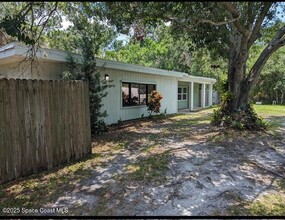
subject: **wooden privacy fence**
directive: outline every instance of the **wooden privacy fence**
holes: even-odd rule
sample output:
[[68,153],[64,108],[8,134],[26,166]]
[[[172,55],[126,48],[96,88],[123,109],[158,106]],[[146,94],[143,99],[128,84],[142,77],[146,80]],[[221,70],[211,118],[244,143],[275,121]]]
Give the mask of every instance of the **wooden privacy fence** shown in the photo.
[[1,183],[7,182],[43,170],[50,169],[73,159],[77,160],[83,156],[91,153],[91,139],[88,83],[81,81],[57,81],[1,79],[0,82],[0,167]]

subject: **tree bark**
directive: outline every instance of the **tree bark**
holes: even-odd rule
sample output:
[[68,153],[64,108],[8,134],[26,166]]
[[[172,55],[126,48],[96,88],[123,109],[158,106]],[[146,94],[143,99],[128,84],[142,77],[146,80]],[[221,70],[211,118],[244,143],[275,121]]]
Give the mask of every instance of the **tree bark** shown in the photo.
[[248,58],[249,54],[248,40],[246,36],[240,35],[235,37],[232,42],[230,48],[229,66],[228,73],[228,90],[231,98],[226,101],[227,103],[225,106],[227,112],[231,113],[239,111],[245,107],[247,103],[248,97],[248,90],[246,80],[246,62]]

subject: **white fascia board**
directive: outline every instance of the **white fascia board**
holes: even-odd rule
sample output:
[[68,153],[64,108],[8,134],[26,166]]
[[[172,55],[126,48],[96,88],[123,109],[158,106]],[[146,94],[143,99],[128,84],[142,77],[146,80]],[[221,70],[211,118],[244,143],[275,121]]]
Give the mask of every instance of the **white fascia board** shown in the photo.
[[[189,75],[185,73],[175,71],[171,71],[141,66],[132,64],[128,64],[116,61],[105,60],[101,59],[96,59],[97,65],[105,68],[121,70],[147,74],[175,77],[180,81],[186,81],[191,82],[189,81],[200,83],[210,83],[215,84],[216,80],[212,78],[200,77]],[[37,53],[37,56],[39,60],[58,62],[68,62],[67,58],[68,56],[68,52],[54,49],[41,48]],[[18,42],[14,42],[4,46],[4,47],[0,48],[0,59],[9,58],[14,56],[19,57],[25,57],[27,52],[28,47]],[[78,54],[70,54],[75,58],[75,62],[82,64],[83,60],[83,56]]]
[[[68,53],[63,51],[57,50],[53,50],[40,48],[37,52],[36,55],[39,60],[47,61],[62,62],[68,62],[67,57]],[[18,56],[22,56],[22,57],[26,56],[27,51],[27,47],[23,46],[17,46],[16,49],[16,53]],[[77,58],[77,56],[74,57]]]
[[5,59],[6,60],[10,58],[11,57],[15,56],[16,54],[15,50],[5,50],[7,51],[2,51],[0,54],[0,60]]
[[24,46],[24,45],[18,42],[13,42],[8,44],[7,44],[1,47],[0,50],[0,54],[5,51],[14,49],[19,46]]
[[8,44],[0,48],[0,63],[1,65],[15,62],[16,53],[15,46],[13,43],[9,43],[11,44]]
[[[138,65],[128,64],[116,61],[105,60],[101,59],[96,59],[97,65],[101,67],[105,67],[105,68],[121,70],[134,72],[147,74],[160,75],[174,77],[181,77],[185,74],[184,73],[159,69],[140,66]],[[68,53],[64,51],[49,49],[43,48],[45,49],[40,49],[37,53],[37,57],[41,60],[63,62],[68,62],[67,59]],[[17,46],[16,49],[16,54],[24,57],[27,51],[27,47],[23,46]],[[75,62],[82,64],[83,60],[83,56],[78,54],[70,54],[75,58]]]
[[6,59],[12,56],[16,55],[15,46],[13,44],[10,44],[6,45],[7,46],[1,48],[0,51],[0,59],[5,59],[6,57]]
[[12,44],[8,44],[7,46],[6,44],[4,48],[3,46],[0,50],[0,53],[2,53],[8,50],[14,49],[16,47]]
[[200,83],[213,84],[216,82],[216,79],[212,78],[202,77],[196,76],[185,74],[184,75],[182,78],[179,78],[179,81],[190,82]]
[[166,76],[175,77],[181,77],[185,74],[184,73],[173,71],[164,70],[160,69],[145,67],[137,65],[122,63],[123,62],[105,60],[101,59],[96,59],[97,63],[98,66],[102,66],[106,68],[121,70],[129,71],[134,72],[149,74]]

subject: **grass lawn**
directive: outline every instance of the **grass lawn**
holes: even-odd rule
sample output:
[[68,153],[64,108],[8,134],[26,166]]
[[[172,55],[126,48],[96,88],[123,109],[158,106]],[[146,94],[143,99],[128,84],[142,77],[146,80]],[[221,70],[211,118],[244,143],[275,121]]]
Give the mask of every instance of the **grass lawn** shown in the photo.
[[273,133],[276,133],[276,129],[284,125],[285,121],[285,105],[254,105],[254,109],[255,109],[258,115],[268,120],[269,128]]
[[285,117],[285,105],[254,105],[254,108],[259,115],[263,117],[279,117],[277,116]]
[[[166,175],[171,157],[171,151],[166,147],[171,143],[181,143],[185,141],[203,142],[210,145],[214,141],[221,146],[228,146],[228,142],[239,144],[244,140],[250,142],[250,138],[269,138],[271,134],[256,132],[251,133],[238,131],[238,133],[210,126],[210,117],[214,108],[210,108],[198,112],[187,114],[176,114],[163,117],[155,117],[151,120],[145,119],[134,121],[124,122],[119,126],[111,126],[110,131],[94,138],[93,143],[92,155],[83,159],[79,162],[66,165],[52,171],[36,174],[13,182],[0,185],[0,216],[9,216],[9,213],[3,213],[3,208],[16,207],[33,208],[48,207],[56,202],[61,197],[78,191],[87,183],[101,178],[97,171],[99,169],[104,170],[113,165],[124,163],[124,167],[114,167],[110,179],[115,181],[122,187],[131,184],[137,185],[150,184],[163,184],[166,180]],[[230,215],[285,215],[284,198],[284,181],[279,180],[274,183],[281,194],[270,194],[251,202],[239,200],[237,205],[233,206],[223,214]],[[110,208],[110,202],[123,201],[125,193],[110,193],[119,187],[112,187],[106,180],[99,190],[92,192],[98,200],[91,208],[87,204],[74,201],[73,208],[67,213],[56,213],[56,215],[81,215],[83,209],[85,215],[110,215],[123,212],[122,202]],[[273,130],[280,125],[284,128],[285,106],[275,105],[253,105],[259,115],[271,121]],[[125,214],[131,214],[133,204],[129,203]],[[285,140],[281,137],[278,144]],[[267,141],[274,147],[274,142]]]

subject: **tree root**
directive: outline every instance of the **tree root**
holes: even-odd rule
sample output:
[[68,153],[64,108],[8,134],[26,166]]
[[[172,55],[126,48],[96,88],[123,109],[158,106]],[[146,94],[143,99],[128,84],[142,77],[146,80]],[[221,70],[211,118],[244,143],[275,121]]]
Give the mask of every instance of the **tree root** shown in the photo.
[[259,163],[255,161],[251,160],[247,161],[249,162],[264,170],[268,172],[284,179],[285,179],[285,176],[278,173],[272,170],[265,167]]

